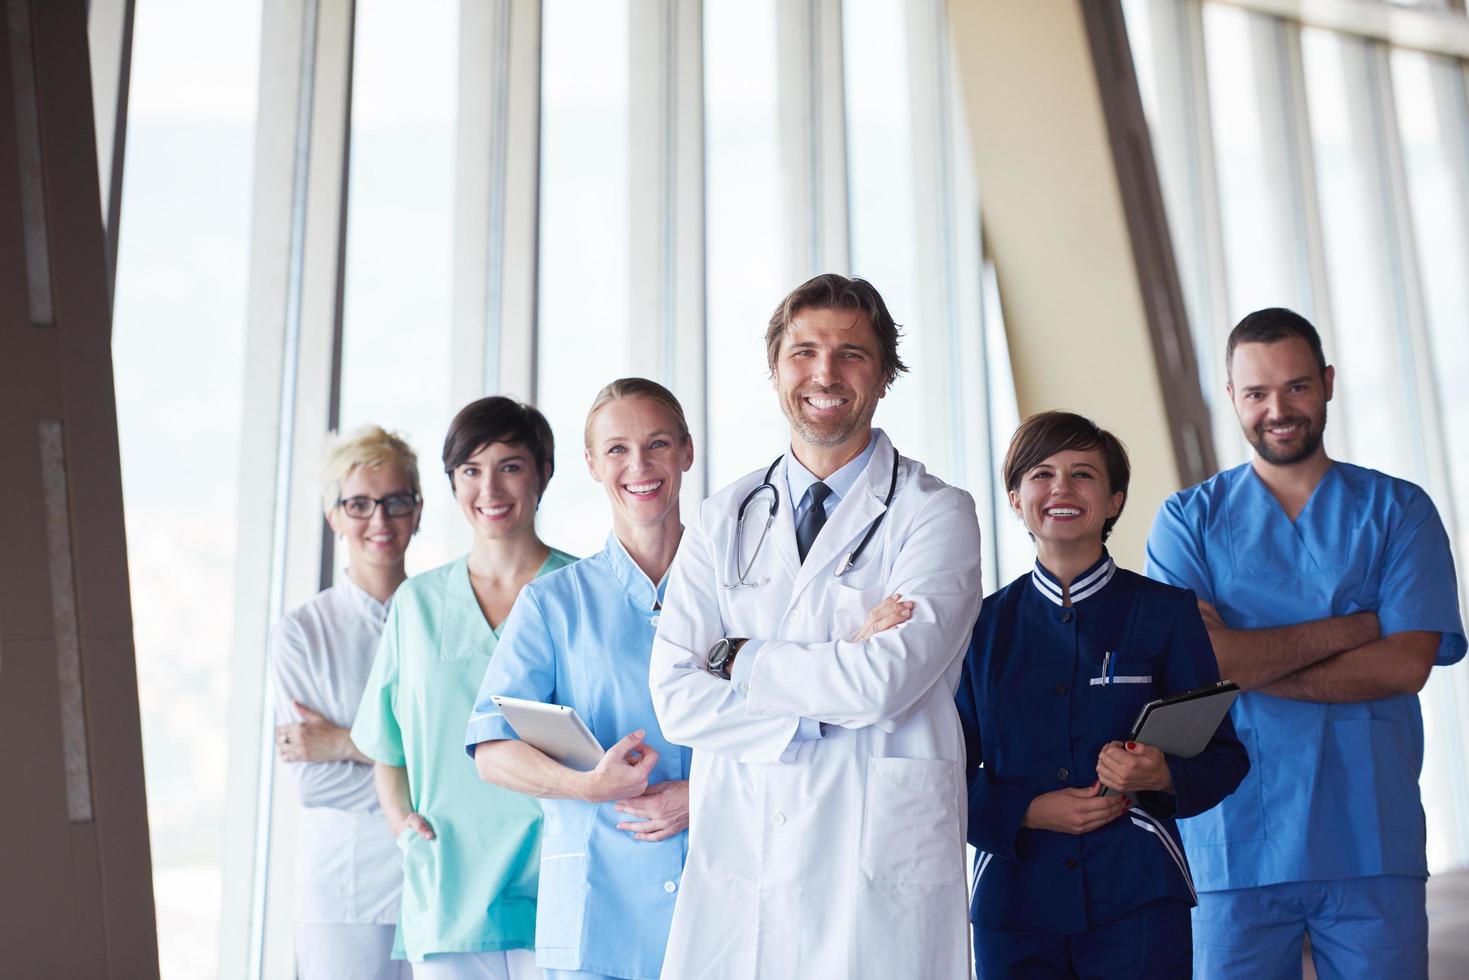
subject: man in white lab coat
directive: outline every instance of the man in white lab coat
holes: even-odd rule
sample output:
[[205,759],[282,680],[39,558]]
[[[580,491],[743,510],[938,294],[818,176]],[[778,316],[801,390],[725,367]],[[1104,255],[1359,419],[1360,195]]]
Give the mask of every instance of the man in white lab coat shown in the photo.
[[980,541],[972,498],[897,453],[871,421],[878,402],[904,367],[897,354],[898,329],[875,288],[863,281],[825,274],[797,288],[776,308],[766,338],[774,387],[790,423],[791,443],[785,455],[708,498],[682,539],[670,576],[649,672],[654,705],[665,736],[692,748],[690,847],[662,974],[665,980],[805,978],[964,978],[970,975],[965,858],[964,748],[953,696],[981,598]]

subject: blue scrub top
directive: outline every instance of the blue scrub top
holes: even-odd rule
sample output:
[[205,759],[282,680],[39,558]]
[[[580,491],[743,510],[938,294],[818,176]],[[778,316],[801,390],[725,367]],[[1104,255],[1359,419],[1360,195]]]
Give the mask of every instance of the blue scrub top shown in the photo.
[[[1449,541],[1432,502],[1418,486],[1368,469],[1336,461],[1327,471],[1294,523],[1248,463],[1169,497],[1157,515],[1148,543],[1148,575],[1192,590],[1215,607],[1231,630],[1279,627],[1369,610],[1377,613],[1384,636],[1410,630],[1442,633],[1436,662],[1442,666],[1462,659],[1466,649]],[[1233,721],[1254,765],[1238,791],[1214,811],[1181,824],[1199,890],[1222,890],[1282,883],[1390,874],[1427,875],[1425,824],[1418,783],[1423,757],[1423,729],[1418,697],[1410,694],[1357,703],[1325,704],[1245,692],[1232,708]]]
[[1052,790],[1093,786],[1099,752],[1108,741],[1126,739],[1146,702],[1218,681],[1217,665],[1193,595],[1118,568],[1105,553],[1099,562],[1073,580],[1070,606],[1063,605],[1061,584],[1041,565],[984,600],[968,651],[956,700],[965,735],[969,798],[968,840],[978,849],[971,919],[978,924],[1076,934],[1108,922],[1150,901],[1171,896],[1192,905],[1194,897],[1173,817],[1207,811],[1239,784],[1250,764],[1227,719],[1203,752],[1191,759],[1166,756],[1176,793],[1139,792],[1136,807],[1115,821],[1081,836],[1020,826],[1032,799]]
[[[574,707],[601,744],[608,747],[635,730],[646,729],[645,741],[659,753],[649,784],[688,779],[692,750],[666,741],[659,728],[648,687],[650,656],[663,594],[636,565],[613,534],[602,552],[527,585],[519,596],[484,677],[464,741],[471,755],[478,742],[517,738],[490,698],[497,694]],[[546,798],[541,857],[536,945],[538,967],[650,980],[659,976],[687,849],[687,831],[658,842],[639,841],[616,824],[639,819],[614,810],[615,804]]]

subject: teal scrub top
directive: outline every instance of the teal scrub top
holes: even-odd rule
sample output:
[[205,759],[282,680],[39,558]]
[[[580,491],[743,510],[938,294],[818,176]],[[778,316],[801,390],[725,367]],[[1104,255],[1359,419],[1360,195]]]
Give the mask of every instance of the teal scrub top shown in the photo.
[[[1422,489],[1404,480],[1337,461],[1324,474],[1304,509],[1293,522],[1248,463],[1169,497],[1157,515],[1148,541],[1147,572],[1153,578],[1194,591],[1198,598],[1214,605],[1229,628],[1250,630],[1278,627],[1370,610],[1377,614],[1383,635],[1413,630],[1441,633],[1436,663],[1447,666],[1465,657],[1466,645],[1450,543],[1432,501]],[[1410,694],[1353,703],[1315,703],[1250,691],[1241,693],[1230,714],[1252,764],[1247,778],[1216,809],[1179,823],[1199,892],[1380,875],[1426,876],[1425,823],[1418,782],[1423,760],[1423,728],[1418,696]]]
[[[431,954],[491,951],[534,947],[539,832],[542,816],[537,800],[484,783],[463,751],[463,723],[499,639],[481,612],[470,583],[466,557],[408,579],[396,592],[351,734],[354,744],[368,757],[388,765],[407,767],[413,808],[431,824],[437,837],[428,841],[409,829],[397,838],[403,857],[404,882],[395,957],[419,961]],[[572,564],[575,557],[553,549],[537,575]]]

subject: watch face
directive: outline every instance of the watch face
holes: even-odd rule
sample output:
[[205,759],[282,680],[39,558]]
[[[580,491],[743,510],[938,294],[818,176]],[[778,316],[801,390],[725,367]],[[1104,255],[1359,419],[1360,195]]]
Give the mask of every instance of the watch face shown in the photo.
[[711,669],[719,670],[727,660],[731,651],[731,645],[728,639],[720,639],[714,645],[709,652],[708,664]]

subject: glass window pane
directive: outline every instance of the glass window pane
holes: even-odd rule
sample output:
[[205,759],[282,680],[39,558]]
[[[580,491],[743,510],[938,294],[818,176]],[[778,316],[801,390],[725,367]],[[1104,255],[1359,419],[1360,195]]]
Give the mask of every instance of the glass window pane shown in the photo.
[[1332,406],[1343,420],[1328,443],[1339,457],[1422,483],[1423,479],[1414,437],[1404,435],[1405,421],[1416,418],[1412,386],[1401,351],[1407,325],[1400,322],[1390,291],[1393,265],[1385,250],[1389,241],[1381,192],[1376,177],[1368,93],[1361,70],[1369,55],[1362,42],[1317,29],[1302,29],[1302,46],[1325,245],[1335,346],[1327,355],[1337,366],[1337,397]]
[[[1276,163],[1287,158],[1271,145],[1282,140],[1282,118],[1262,119],[1262,106],[1280,102],[1286,94],[1272,91],[1267,99],[1260,90],[1255,61],[1275,57],[1275,51],[1257,51],[1251,36],[1256,15],[1229,5],[1207,4],[1204,13],[1210,103],[1228,284],[1228,305],[1232,322],[1257,309],[1284,305],[1309,315],[1306,285],[1298,274],[1298,255],[1305,246],[1288,200],[1299,182]],[[1206,383],[1206,394],[1217,398],[1217,394]]]
[[704,11],[706,163],[708,445],[696,449],[707,454],[710,491],[722,487],[758,465],[763,467],[787,442],[787,426],[771,387],[763,336],[772,308],[797,283],[787,281],[796,243],[788,240],[788,223],[782,220],[782,149],[780,145],[776,36],[776,0],[706,0]]
[[915,264],[917,191],[915,187],[907,6],[904,0],[845,0],[843,20],[849,187],[849,216],[852,274],[869,279],[882,295],[892,316],[903,327],[899,353],[911,373],[899,377],[881,404],[874,423],[886,430],[901,453],[926,462],[943,449],[946,435],[925,422],[924,378],[930,382],[946,374],[940,324],[920,324],[920,282]]
[[606,504],[601,488],[587,477],[583,453],[584,416],[598,389],[614,378],[647,370],[651,351],[634,358],[630,340],[629,281],[629,12],[627,0],[546,0],[543,6],[541,207],[537,401],[556,434],[556,473],[541,508],[549,544],[583,556],[599,550],[607,532]]
[[[1398,49],[1391,55],[1395,102],[1431,351],[1441,432],[1445,433],[1450,488],[1435,499],[1463,556],[1469,543],[1469,451],[1458,436],[1469,424],[1469,397],[1462,386],[1469,367],[1469,284],[1463,273],[1469,266],[1463,175],[1455,173],[1449,141],[1463,137],[1462,127],[1469,126],[1463,112],[1463,81],[1456,63]],[[1434,671],[1423,694],[1425,750],[1422,784],[1427,823],[1429,866],[1435,872],[1461,865],[1466,855],[1465,809],[1469,801],[1461,759],[1465,743],[1468,699],[1458,692],[1469,692],[1454,672]],[[1443,120],[1453,120],[1457,132],[1444,132]]]
[[161,975],[165,978],[209,978],[216,975],[220,928],[227,710],[234,574],[254,142],[261,11],[258,0],[205,5],[187,0],[141,0],[136,6],[113,336],[115,383]]
[[419,456],[425,499],[422,529],[406,556],[410,574],[437,566],[463,550],[462,522],[439,463],[441,444],[453,410],[446,395],[450,360],[450,296],[459,5],[453,0],[364,0],[356,9],[340,417],[342,432],[370,422],[404,434]]
[[[1469,512],[1469,451],[1456,435],[1469,430],[1469,398],[1462,380],[1469,375],[1469,307],[1469,246],[1465,225],[1466,208],[1464,174],[1455,174],[1449,154],[1449,139],[1464,139],[1463,127],[1469,127],[1469,119],[1458,115],[1459,132],[1443,133],[1433,73],[1438,72],[1446,93],[1462,93],[1462,81],[1453,77],[1458,65],[1415,52],[1396,50],[1392,58],[1396,107],[1421,285],[1423,290],[1440,411],[1444,414],[1443,431],[1449,434],[1450,474],[1462,520]],[[1461,95],[1451,103],[1461,114],[1464,106]]]

